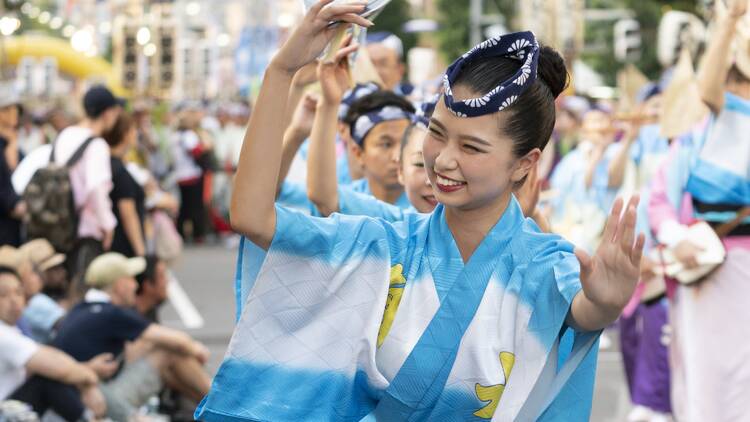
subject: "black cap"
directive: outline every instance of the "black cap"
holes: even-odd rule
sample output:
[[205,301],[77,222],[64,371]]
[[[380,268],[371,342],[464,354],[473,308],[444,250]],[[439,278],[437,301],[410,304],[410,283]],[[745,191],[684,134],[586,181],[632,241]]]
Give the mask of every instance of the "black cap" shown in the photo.
[[125,105],[125,101],[114,96],[110,90],[104,86],[100,85],[96,85],[89,89],[84,96],[83,103],[84,111],[89,118],[97,118],[108,109],[113,107]]

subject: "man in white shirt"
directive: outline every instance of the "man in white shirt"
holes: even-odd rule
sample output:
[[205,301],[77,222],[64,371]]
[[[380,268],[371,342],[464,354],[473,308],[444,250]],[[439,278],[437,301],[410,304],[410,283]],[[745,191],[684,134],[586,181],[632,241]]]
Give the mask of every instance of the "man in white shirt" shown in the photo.
[[116,364],[107,364],[108,357],[98,357],[87,364],[80,364],[63,352],[47,346],[38,344],[21,334],[15,325],[20,317],[25,305],[23,291],[18,277],[12,268],[0,267],[0,400],[13,399],[29,403],[40,416],[49,409],[54,411],[65,420],[72,421],[80,420],[85,416],[87,407],[99,416],[106,411],[103,398],[97,387],[99,378],[96,372],[110,373],[116,369]]

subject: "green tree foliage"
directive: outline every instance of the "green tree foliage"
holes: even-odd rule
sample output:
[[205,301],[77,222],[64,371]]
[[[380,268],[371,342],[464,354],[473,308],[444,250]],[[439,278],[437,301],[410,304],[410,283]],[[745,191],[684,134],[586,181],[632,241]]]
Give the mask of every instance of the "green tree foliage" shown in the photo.
[[438,21],[440,25],[440,29],[437,34],[440,45],[440,49],[444,59],[449,63],[455,58],[463,54],[470,48],[469,17],[470,0],[437,0],[436,4],[439,12]]
[[[441,54],[446,61],[450,63],[457,57],[463,54],[471,47],[470,42],[470,0],[435,0],[439,14],[437,18],[441,28],[437,34],[440,45]],[[496,22],[503,23],[511,30],[516,29],[511,27],[516,9],[516,0],[484,0],[484,7],[483,14],[488,15],[499,15],[503,17],[504,22]]]
[[407,0],[392,0],[377,18],[373,27],[368,30],[370,33],[384,31],[390,32],[398,36],[402,40],[404,47],[404,54],[417,44],[417,37],[413,34],[408,34],[403,31],[403,25],[412,18],[411,8]]
[[[587,8],[623,8],[632,10],[641,26],[641,58],[636,64],[652,81],[659,78],[662,70],[656,55],[659,22],[663,13],[669,10],[679,10],[698,14],[698,2],[694,0],[668,0],[654,1],[632,0],[588,0],[586,4]],[[607,83],[613,85],[615,81],[617,72],[622,65],[615,60],[614,53],[614,36],[613,32],[614,22],[610,21],[587,22],[585,34],[586,45],[594,47],[582,55],[583,60],[604,76]]]

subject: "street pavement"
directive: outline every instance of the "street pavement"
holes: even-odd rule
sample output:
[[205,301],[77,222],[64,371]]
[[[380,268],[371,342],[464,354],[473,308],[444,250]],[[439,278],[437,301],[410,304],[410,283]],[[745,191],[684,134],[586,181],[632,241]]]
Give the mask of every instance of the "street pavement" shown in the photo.
[[[175,263],[173,270],[175,277],[189,299],[187,304],[182,300],[169,301],[160,312],[161,321],[166,325],[183,330],[205,344],[211,352],[211,358],[208,364],[208,369],[213,376],[224,354],[234,326],[235,308],[233,291],[236,253],[236,248],[229,248],[222,246],[188,247],[179,261]],[[611,345],[600,351],[591,422],[624,422],[630,407],[618,345],[616,332],[607,332]]]

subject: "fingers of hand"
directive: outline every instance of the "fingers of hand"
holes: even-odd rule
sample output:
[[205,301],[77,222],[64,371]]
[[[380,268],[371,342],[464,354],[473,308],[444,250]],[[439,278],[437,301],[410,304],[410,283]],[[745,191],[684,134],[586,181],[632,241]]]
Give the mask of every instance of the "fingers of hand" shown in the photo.
[[581,274],[582,278],[586,277],[592,270],[592,259],[584,250],[579,248],[575,248],[574,252],[576,256],[579,261],[581,269]]
[[318,14],[323,8],[335,0],[320,0],[320,1],[316,3],[311,6],[308,12],[309,15],[313,15],[314,16]]
[[620,217],[622,212],[623,202],[622,198],[617,198],[614,203],[609,217],[604,230],[603,239],[613,242],[616,234],[618,230],[618,226],[620,221]]
[[355,2],[357,3],[337,4],[329,4],[322,8],[317,15],[318,18],[329,22],[334,21],[342,21],[343,16],[349,14],[358,14],[365,11],[367,3],[365,2]]
[[348,65],[346,61],[347,57],[355,52],[356,52],[359,46],[356,42],[355,44],[349,45],[340,49],[337,53],[334,59],[334,62],[341,66]]
[[637,236],[635,245],[632,250],[631,257],[631,262],[634,266],[638,267],[641,263],[643,255],[643,251],[645,246],[645,235],[642,233]]
[[636,209],[630,203],[629,205],[618,230],[618,238],[622,249],[629,257],[631,254],[635,235]]

